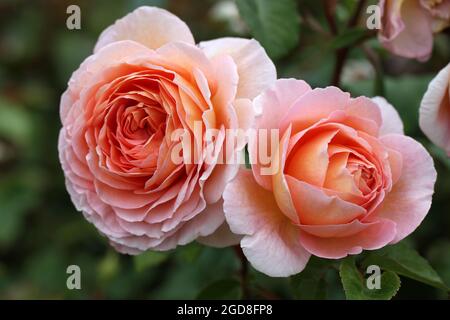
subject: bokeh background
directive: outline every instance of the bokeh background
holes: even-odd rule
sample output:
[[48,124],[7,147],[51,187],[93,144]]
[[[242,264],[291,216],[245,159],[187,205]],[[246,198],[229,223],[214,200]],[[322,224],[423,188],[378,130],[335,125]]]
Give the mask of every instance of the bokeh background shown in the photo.
[[[252,36],[232,1],[194,0],[97,0],[93,1],[59,0],[0,0],[0,299],[121,298],[181,299],[208,298],[239,298],[242,294],[239,286],[240,260],[233,248],[219,249],[207,248],[195,243],[167,253],[148,253],[135,257],[117,254],[73,206],[66,191],[57,153],[57,138],[60,127],[59,100],[71,74],[90,53],[100,32],[117,19],[140,5],[155,5],[169,9],[189,25],[197,41],[226,36]],[[450,36],[448,31],[436,37],[433,57],[426,64],[395,57],[382,50],[375,37],[363,46],[355,45],[344,68],[341,86],[354,94],[371,96],[382,93],[399,111],[405,123],[406,133],[422,142],[433,155],[438,173],[436,192],[431,210],[422,225],[408,240],[430,263],[450,286],[450,161],[443,152],[431,145],[418,129],[418,108],[429,81],[450,59]],[[294,77],[306,80],[313,86],[330,85],[335,59],[335,50],[341,45],[328,35],[321,1],[301,0],[297,3],[301,24],[300,32],[293,33],[300,41],[287,53],[270,52],[276,64],[279,77]],[[300,296],[295,287],[295,278],[269,278],[249,268],[249,291],[252,298],[294,298]],[[402,287],[395,299],[418,298],[447,299],[447,293],[402,277]],[[328,287],[322,297],[340,300],[344,295],[337,271],[331,268],[323,278]],[[81,267],[82,290],[68,290],[66,286],[66,268],[73,263]],[[75,3],[81,7],[81,30],[68,30],[66,26],[66,7]],[[338,25],[345,24],[356,1],[339,1],[337,13]]]

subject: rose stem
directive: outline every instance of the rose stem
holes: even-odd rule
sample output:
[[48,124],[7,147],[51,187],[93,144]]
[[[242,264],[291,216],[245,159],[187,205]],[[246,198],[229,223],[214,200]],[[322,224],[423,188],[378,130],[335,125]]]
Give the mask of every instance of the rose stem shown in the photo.
[[[341,78],[342,71],[348,56],[350,50],[350,46],[346,46],[346,47],[338,49],[336,52],[336,62],[334,70],[331,84],[335,86],[339,86]],[[347,29],[350,29],[356,26],[359,20],[362,11],[365,6],[366,0],[360,0],[357,5],[357,7],[353,15],[350,19],[347,25]],[[330,24],[330,30],[332,27]],[[326,20],[330,23],[328,19]]]
[[235,252],[237,257],[239,258],[241,264],[240,273],[240,278],[242,294],[243,299],[248,299],[249,297],[248,282],[248,265],[247,260],[240,246],[236,244],[233,248]]

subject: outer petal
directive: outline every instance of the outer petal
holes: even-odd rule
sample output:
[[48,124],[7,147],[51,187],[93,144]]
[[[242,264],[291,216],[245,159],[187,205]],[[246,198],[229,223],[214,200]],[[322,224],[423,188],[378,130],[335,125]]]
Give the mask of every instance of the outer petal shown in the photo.
[[263,47],[254,39],[249,40],[240,38],[221,38],[216,40],[206,41],[198,44],[204,50],[208,57],[212,58],[223,54],[230,55],[234,60],[238,68],[239,78],[239,85],[237,94],[237,98],[247,98],[252,99],[274,83],[277,77],[275,67],[273,63],[266,53]]
[[381,97],[375,97],[371,100],[378,105],[381,111],[382,117],[382,125],[380,129],[379,135],[382,136],[388,134],[404,134],[404,130],[403,123],[397,111],[385,98]]
[[199,237],[197,240],[199,243],[210,246],[219,248],[226,247],[239,244],[242,237],[231,232],[230,228],[226,222],[225,222],[212,234],[208,236],[204,237]]
[[446,149],[447,153],[450,154],[450,64],[448,64],[430,83],[421,103],[419,111],[419,123],[422,130],[433,143],[442,148]]
[[300,237],[302,245],[311,253],[319,257],[333,259],[339,259],[351,254],[358,254],[362,252],[362,250],[374,250],[385,246],[392,240],[395,235],[396,226],[394,222],[384,219],[366,225],[366,227],[358,233],[345,237],[318,237],[306,232],[302,231]]
[[[295,101],[307,92],[312,88],[304,81],[293,79],[278,79],[273,86],[254,99],[253,105],[256,113],[261,114],[255,121],[255,127],[258,129],[268,129],[266,136],[267,140],[267,145],[266,150],[261,150],[262,156],[272,157],[270,150],[277,148],[270,143],[272,133],[269,129],[278,129],[280,121],[288,111]],[[249,153],[253,171],[259,184],[270,190],[272,189],[272,177],[268,175],[261,175],[261,166],[267,167],[271,164],[262,164],[260,159],[258,159],[258,152],[260,152],[258,148],[258,140],[249,141]],[[279,132],[279,135],[284,133]]]
[[[384,11],[388,16],[382,18],[392,24],[392,30],[387,32],[388,25],[384,25],[380,35],[380,41],[386,48],[395,54],[409,58],[415,58],[421,60],[427,60],[430,56],[432,51],[433,39],[431,15],[421,5],[419,1],[409,1],[385,0],[386,6]],[[390,10],[395,10],[395,16],[389,16]]]
[[154,7],[143,6],[138,8],[124,17],[118,20],[112,25],[103,31],[98,40],[94,50],[95,53],[101,48],[110,43],[122,40],[132,40],[140,43],[152,49],[156,49],[169,42],[180,41],[195,44],[194,39],[187,25],[175,15],[163,9]]
[[303,80],[289,79],[278,79],[272,87],[261,94],[254,101],[254,108],[257,114],[261,114],[261,116],[256,119],[256,126],[261,129],[262,128],[267,129],[278,128],[281,121],[292,106],[294,102],[308,92],[312,90],[310,86]]
[[280,123],[280,128],[284,131],[291,123],[294,134],[304,129],[329,116],[333,112],[337,110],[342,109],[350,104],[351,100],[350,94],[344,92],[338,88],[330,86],[332,87],[318,88],[307,92],[296,100],[287,113],[284,113]]
[[383,218],[394,221],[397,225],[397,233],[392,242],[395,243],[403,239],[415,230],[420,224],[430,209],[434,187],[437,175],[432,158],[421,144],[411,138],[405,136],[392,134],[383,136],[380,140],[388,147],[401,153],[403,157],[402,172],[399,179],[392,189],[386,196],[380,207],[370,215],[370,219]]
[[152,51],[142,45],[132,41],[121,41],[109,45],[84,60],[76,71],[72,75],[68,84],[68,88],[61,97],[60,110],[60,115],[62,123],[64,124],[70,108],[72,108],[75,102],[79,97],[80,92],[91,78],[109,65],[126,61],[129,57],[145,55],[151,55]]
[[254,268],[270,276],[277,277],[289,276],[303,270],[308,260],[310,255],[299,243],[299,229],[291,223],[279,209],[272,194],[261,187],[255,182],[251,172],[243,170],[227,187],[224,193],[224,209],[226,218],[233,232],[244,236],[241,242],[241,246],[245,255]]

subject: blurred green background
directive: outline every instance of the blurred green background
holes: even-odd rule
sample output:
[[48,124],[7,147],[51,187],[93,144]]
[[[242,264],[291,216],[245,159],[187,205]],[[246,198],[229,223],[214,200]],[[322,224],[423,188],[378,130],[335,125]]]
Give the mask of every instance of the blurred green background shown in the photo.
[[[74,208],[66,191],[57,153],[57,138],[60,127],[59,112],[59,99],[71,74],[90,53],[100,32],[118,18],[141,5],[155,5],[169,9],[189,25],[197,41],[226,36],[262,37],[269,35],[263,42],[276,64],[279,77],[294,77],[306,80],[313,86],[325,86],[330,84],[336,49],[353,41],[356,33],[333,40],[328,33],[321,1],[296,1],[298,13],[292,12],[294,19],[301,18],[299,27],[286,34],[284,46],[271,41],[269,28],[263,36],[254,26],[249,29],[240,17],[234,1],[192,0],[98,0],[93,1],[57,0],[0,0],[0,299],[121,298],[238,298],[241,294],[239,286],[240,261],[232,248],[220,249],[207,248],[195,243],[167,253],[147,253],[137,257],[119,255],[110,248],[107,241]],[[449,32],[436,37],[433,57],[428,63],[420,63],[391,56],[383,50],[374,37],[363,45],[355,42],[342,76],[342,87],[357,95],[371,96],[382,93],[399,111],[405,123],[406,133],[422,142],[434,156],[438,175],[433,206],[424,222],[409,240],[437,271],[446,283],[450,286],[450,159],[427,141],[418,127],[418,106],[429,82],[450,60]],[[249,296],[256,298],[299,298],[294,279],[269,278],[249,268]],[[402,286],[396,299],[415,298],[448,298],[446,293],[415,281],[402,278]],[[330,299],[345,298],[337,271],[331,268],[322,279],[328,286],[323,296]],[[71,263],[81,267],[82,290],[68,290],[66,286],[66,269]],[[81,7],[81,30],[67,30],[66,25],[66,7],[75,3]],[[345,25],[356,1],[340,1],[337,10],[338,25]]]

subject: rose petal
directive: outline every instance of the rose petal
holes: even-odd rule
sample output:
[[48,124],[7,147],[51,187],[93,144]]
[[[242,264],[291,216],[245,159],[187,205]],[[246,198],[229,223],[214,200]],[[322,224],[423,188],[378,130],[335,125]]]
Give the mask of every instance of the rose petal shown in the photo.
[[301,224],[309,224],[313,225],[326,224],[340,224],[347,223],[366,213],[365,209],[355,204],[343,200],[336,196],[329,196],[322,190],[307,183],[298,180],[290,176],[286,176],[287,181],[294,205],[298,213]]
[[344,237],[340,237],[326,238],[314,236],[307,232],[302,231],[300,234],[301,243],[310,253],[319,257],[330,259],[339,259],[351,254],[358,254],[362,252],[362,250],[373,250],[378,249],[388,244],[395,237],[396,225],[394,222],[386,219],[369,224],[369,225],[361,231],[350,236]]
[[[265,159],[259,157],[267,157],[268,160],[271,156],[271,149],[278,149],[270,143],[272,134],[271,129],[278,130],[280,121],[284,116],[295,101],[304,94],[311,90],[310,86],[304,81],[293,79],[279,79],[272,87],[253,100],[254,108],[256,113],[261,115],[255,119],[255,128],[262,129],[267,129],[264,136],[262,131],[260,138],[265,138],[267,142],[266,150],[258,143],[258,139],[251,140],[248,146],[250,159],[255,177],[259,184],[268,190],[272,189],[271,175],[261,175],[261,168],[270,167],[270,164],[262,163]],[[278,136],[276,140],[279,140],[282,132],[278,132]],[[260,151],[258,147],[263,148]]]
[[379,136],[387,134],[404,134],[403,123],[397,111],[385,98],[381,97],[375,97],[371,99],[379,106],[381,112],[382,118],[382,125],[380,129]]
[[436,77],[431,81],[421,103],[419,111],[419,123],[422,130],[429,139],[438,146],[446,150],[449,155],[450,153],[450,63],[444,69],[440,71]]
[[409,58],[415,58],[424,61],[429,59],[432,51],[433,39],[431,15],[422,7],[419,1],[410,1],[386,0],[386,6],[383,13],[392,15],[383,17],[384,21],[392,24],[392,26],[384,25],[382,30],[379,35],[380,42],[389,50],[395,54]]
[[266,53],[263,47],[254,39],[249,40],[240,38],[221,38],[209,41],[201,42],[198,44],[204,51],[208,57],[212,58],[221,55],[230,55],[237,65],[239,77],[239,82],[237,98],[247,98],[252,99],[274,83],[276,79],[276,70],[273,63]]
[[392,243],[400,241],[414,231],[424,219],[430,208],[434,191],[434,186],[437,175],[432,158],[421,144],[409,137],[398,135],[385,135],[380,140],[388,147],[401,153],[403,158],[401,176],[390,192],[386,196],[380,207],[371,214],[371,217],[377,217],[393,220],[397,225],[397,233]]
[[241,241],[241,246],[245,255],[254,268],[272,277],[283,277],[298,273],[303,270],[310,256],[299,243],[298,229],[291,223],[279,209],[272,194],[257,184],[249,170],[242,170],[234,180],[229,183],[224,193],[224,209],[226,218],[233,233],[245,235]]
[[304,129],[309,127],[322,119],[326,118],[333,112],[340,109],[344,109],[351,101],[350,94],[344,92],[336,87],[329,87],[325,88],[317,88],[307,92],[297,99],[292,105],[287,113],[283,113],[283,117],[280,122],[279,126],[282,132],[291,124],[294,134]]
[[156,49],[170,42],[180,41],[192,44],[196,44],[188,26],[176,16],[169,12],[163,9],[154,7],[142,6],[117,21],[102,32],[95,47],[94,52],[98,52],[102,47],[114,42],[124,40],[132,40],[152,49]]
[[[202,244],[214,247],[221,248],[239,244],[239,243],[242,238],[242,236],[232,233],[228,224],[228,223],[224,222],[215,232],[208,236],[204,237],[200,237],[196,240]],[[222,206],[223,211],[223,199],[220,202]]]

